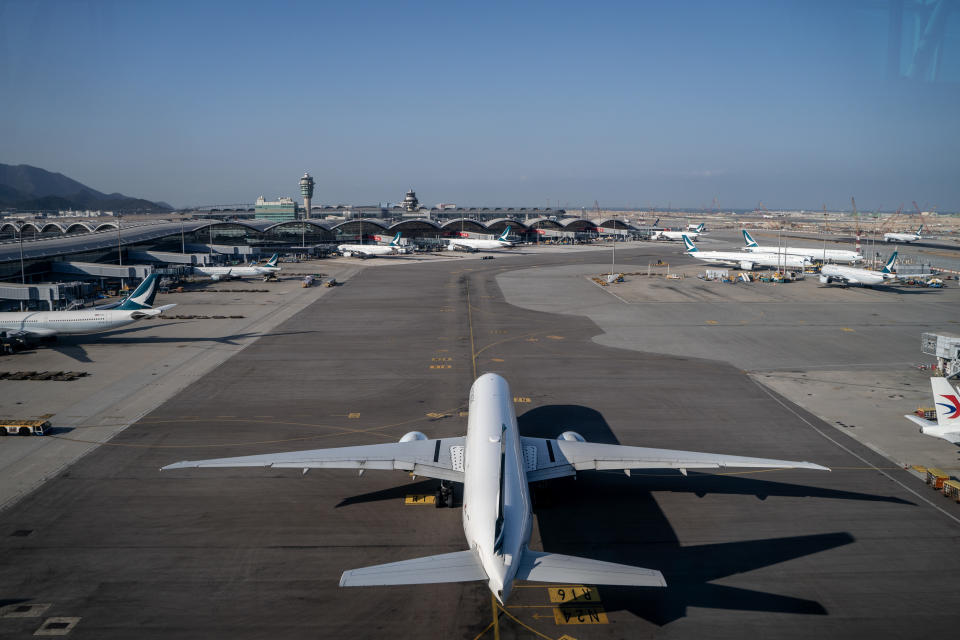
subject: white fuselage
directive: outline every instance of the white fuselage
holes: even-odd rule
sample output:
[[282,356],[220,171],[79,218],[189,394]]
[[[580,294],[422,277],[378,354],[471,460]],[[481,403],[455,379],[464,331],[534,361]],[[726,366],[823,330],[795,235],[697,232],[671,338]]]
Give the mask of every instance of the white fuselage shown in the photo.
[[745,247],[744,251],[752,253],[757,253],[761,252],[765,253],[795,255],[809,258],[811,261],[816,260],[820,260],[826,262],[835,262],[854,263],[863,260],[863,256],[855,251],[834,249],[819,249],[811,247]]
[[475,381],[470,392],[468,425],[464,451],[463,528],[469,546],[475,549],[489,580],[488,586],[502,604],[507,598],[532,530],[532,508],[512,397],[508,383],[497,374],[484,374]]
[[909,243],[921,240],[921,235],[914,233],[884,233],[884,242],[894,242]]
[[858,268],[833,265],[825,265],[820,269],[821,277],[825,276],[829,278],[834,278],[849,284],[876,285],[895,278],[893,274]]
[[401,254],[407,253],[405,248],[393,245],[379,245],[371,244],[367,245],[361,244],[343,244],[338,246],[338,251],[344,254],[374,255],[375,256]]
[[668,231],[664,230],[653,233],[655,234],[651,238],[659,240],[682,241],[684,235],[693,240],[699,237],[700,233],[692,231]]
[[497,239],[456,238],[450,240],[447,246],[447,250],[456,250],[459,248],[465,248],[477,250],[485,250],[507,248],[513,247],[513,242]]
[[228,267],[198,266],[194,267],[194,271],[201,274],[209,276],[226,277],[254,277],[276,272],[280,270],[280,267],[263,266],[240,266]]
[[0,332],[21,332],[39,337],[59,335],[87,334],[106,331],[125,326],[145,317],[157,316],[163,311],[159,309],[143,309],[139,310],[89,310],[34,312],[16,312],[0,313]]
[[809,260],[802,256],[784,254],[766,253],[730,252],[716,251],[697,251],[686,254],[692,257],[705,262],[738,266],[744,269],[751,269],[755,266],[793,268],[801,269],[809,264]]

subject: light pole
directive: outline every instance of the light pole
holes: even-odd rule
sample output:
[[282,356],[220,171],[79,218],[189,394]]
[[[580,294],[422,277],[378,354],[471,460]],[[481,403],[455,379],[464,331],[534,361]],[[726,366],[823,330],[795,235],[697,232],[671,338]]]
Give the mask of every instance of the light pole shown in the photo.
[[180,220],[181,234],[181,243],[182,253],[185,254],[185,242],[184,229],[183,218],[182,215]]
[[118,262],[119,266],[122,266],[122,256],[121,233],[122,216],[119,212],[117,215],[117,226],[118,258]]

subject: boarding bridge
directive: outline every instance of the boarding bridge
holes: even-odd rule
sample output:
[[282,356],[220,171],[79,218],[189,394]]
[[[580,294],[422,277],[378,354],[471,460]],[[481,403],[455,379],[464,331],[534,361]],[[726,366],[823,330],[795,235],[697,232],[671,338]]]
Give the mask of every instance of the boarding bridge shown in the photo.
[[51,269],[53,273],[77,275],[100,278],[142,280],[154,271],[151,265],[118,265],[108,264],[64,261],[51,263]]
[[941,371],[943,376],[949,378],[960,374],[960,335],[951,333],[922,333],[921,338],[921,353],[937,357],[938,367]]
[[260,252],[255,251],[253,247],[246,245],[230,245],[208,244],[186,244],[185,249],[191,252],[206,253],[214,253],[222,255],[235,256],[242,256],[253,255]]
[[211,264],[209,253],[184,253],[153,251],[131,251],[127,254],[131,260],[150,262],[158,262],[166,264],[203,265]]
[[49,311],[64,307],[70,300],[81,300],[94,297],[93,284],[81,282],[69,282],[67,283],[31,284],[9,283],[0,283],[0,301],[16,301],[29,308],[37,308],[45,305]]

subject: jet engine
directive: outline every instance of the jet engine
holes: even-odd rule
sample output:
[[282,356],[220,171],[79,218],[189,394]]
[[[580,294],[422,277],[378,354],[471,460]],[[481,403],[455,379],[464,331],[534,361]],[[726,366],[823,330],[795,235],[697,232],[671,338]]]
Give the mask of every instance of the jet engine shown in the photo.
[[427,436],[421,432],[417,431],[412,431],[405,434],[399,441],[400,443],[406,442],[410,442],[420,440],[428,440]]
[[580,442],[586,442],[585,438],[577,432],[573,431],[566,431],[558,436],[557,440],[573,441]]
[[740,269],[747,271],[753,270],[754,264],[752,261],[744,260],[740,260]]
[[824,284],[828,284],[832,282],[830,276],[825,275],[821,274],[819,278],[820,283]]

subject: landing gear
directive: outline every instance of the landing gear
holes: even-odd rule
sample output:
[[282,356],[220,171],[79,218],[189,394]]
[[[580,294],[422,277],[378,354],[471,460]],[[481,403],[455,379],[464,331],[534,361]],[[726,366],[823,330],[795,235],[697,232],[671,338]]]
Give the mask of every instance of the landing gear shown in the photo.
[[440,486],[437,490],[435,496],[435,504],[436,508],[450,507],[454,507],[454,494],[452,482],[445,481],[441,480]]

